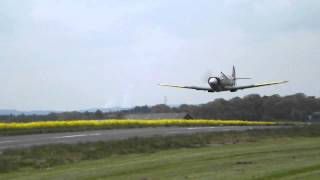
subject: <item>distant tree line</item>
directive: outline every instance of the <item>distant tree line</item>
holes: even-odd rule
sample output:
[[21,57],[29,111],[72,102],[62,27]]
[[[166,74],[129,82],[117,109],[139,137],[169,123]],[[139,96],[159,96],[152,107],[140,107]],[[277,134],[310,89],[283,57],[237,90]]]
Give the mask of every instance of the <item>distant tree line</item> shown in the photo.
[[301,92],[297,94],[282,97],[278,95],[266,96],[262,96],[255,94],[248,95],[242,98],[237,97],[227,100],[221,98],[205,104],[197,105],[190,105],[184,104],[177,107],[170,107],[163,104],[154,106],[149,108],[148,106],[136,107],[126,112],[129,113],[155,113],[178,112],[187,112],[196,118],[209,119],[230,119],[275,121],[273,120],[282,121],[288,120],[299,121],[303,121],[307,120],[309,115],[314,112],[320,112],[320,99],[313,96],[307,96]]
[[20,115],[16,116],[10,115],[4,116],[0,116],[0,121],[13,122],[43,121],[52,120],[71,120],[94,119],[122,119],[126,114],[137,113],[175,113],[186,112],[191,114],[194,118],[209,119],[230,119],[270,121],[280,120],[284,121],[288,120],[299,121],[304,121],[308,119],[308,115],[314,112],[320,111],[320,99],[312,96],[307,96],[301,93],[282,97],[278,95],[266,96],[262,96],[255,94],[248,95],[242,98],[236,97],[229,100],[219,99],[204,104],[196,105],[190,105],[184,104],[177,107],[172,107],[162,104],[149,107],[150,106],[138,106],[131,109],[118,112],[103,113],[102,111],[98,110],[95,112],[75,112],[51,113],[47,115]]
[[[58,113],[50,113],[47,115],[23,115],[25,114],[19,115],[1,115],[0,117],[0,121],[3,122],[23,122],[42,121],[47,121],[52,120],[50,121],[67,120],[95,120],[104,119],[109,116],[111,116],[107,113],[103,113],[100,109],[95,112],[79,112],[75,111]],[[117,119],[120,118],[116,116],[113,118]]]

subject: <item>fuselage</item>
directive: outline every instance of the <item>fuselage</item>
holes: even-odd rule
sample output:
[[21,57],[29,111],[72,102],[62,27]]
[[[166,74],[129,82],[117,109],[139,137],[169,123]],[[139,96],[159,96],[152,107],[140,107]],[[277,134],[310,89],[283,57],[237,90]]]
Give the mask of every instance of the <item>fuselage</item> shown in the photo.
[[220,76],[221,82],[221,86],[235,86],[235,80],[232,78],[234,77],[228,76],[228,78],[226,78],[222,76]]
[[208,83],[210,87],[211,87],[213,91],[223,91],[227,90],[227,87],[234,87],[236,84],[236,79],[231,76],[227,76],[223,74],[221,76],[217,77],[211,77],[208,79]]

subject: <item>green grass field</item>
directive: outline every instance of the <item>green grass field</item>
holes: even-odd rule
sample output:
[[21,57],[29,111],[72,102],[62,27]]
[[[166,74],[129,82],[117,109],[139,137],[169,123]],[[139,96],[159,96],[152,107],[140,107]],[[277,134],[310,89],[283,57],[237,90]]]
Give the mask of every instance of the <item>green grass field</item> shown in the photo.
[[131,179],[135,180],[172,179],[246,179],[268,180],[271,179],[320,179],[320,137],[297,137],[293,138],[285,137],[281,138],[269,138],[255,142],[250,142],[235,144],[217,145],[213,144],[209,147],[194,148],[171,150],[163,150],[155,153],[141,154],[114,155],[105,159],[97,160],[83,161],[78,163],[65,165],[44,169],[35,169],[27,168],[14,172],[4,174],[0,174],[0,179],[4,179],[8,180],[13,179],[33,179],[60,179],[76,180],[83,179]]

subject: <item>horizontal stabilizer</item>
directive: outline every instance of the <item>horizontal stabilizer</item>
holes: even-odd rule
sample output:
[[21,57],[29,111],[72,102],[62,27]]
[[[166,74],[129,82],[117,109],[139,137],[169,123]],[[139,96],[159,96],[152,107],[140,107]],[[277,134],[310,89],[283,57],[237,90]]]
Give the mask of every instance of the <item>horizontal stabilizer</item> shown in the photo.
[[251,78],[236,78],[236,80],[240,80],[249,79],[253,79]]

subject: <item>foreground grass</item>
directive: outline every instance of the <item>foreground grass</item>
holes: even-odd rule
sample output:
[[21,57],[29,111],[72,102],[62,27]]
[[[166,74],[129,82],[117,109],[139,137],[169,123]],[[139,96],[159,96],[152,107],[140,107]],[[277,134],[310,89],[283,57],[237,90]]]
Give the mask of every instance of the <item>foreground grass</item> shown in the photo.
[[3,151],[0,155],[0,173],[5,173],[14,171],[25,168],[40,169],[45,169],[60,165],[76,163],[86,160],[93,160],[107,158],[114,155],[155,153],[161,150],[165,150],[187,148],[196,148],[214,145],[234,144],[254,142],[258,142],[264,139],[271,139],[301,137],[320,137],[319,127],[314,126],[310,127],[301,127],[280,129],[254,130],[243,132],[225,132],[207,133],[188,135],[182,135],[166,137],[139,138],[135,138],[124,140],[76,144],[72,145],[63,144],[53,145],[48,145],[23,149],[7,150]]
[[114,155],[110,157],[99,160],[83,161],[79,163],[37,170],[27,168],[19,171],[0,175],[0,179],[33,179],[66,179],[70,180],[75,179],[157,179],[251,179],[259,180],[270,179],[319,179],[320,175],[320,137],[297,137],[293,138],[287,137],[276,138],[270,138],[256,142],[250,142],[237,144],[217,145],[213,145],[207,147],[172,150],[163,150],[155,153],[119,155]]
[[277,123],[273,122],[242,121],[240,120],[181,120],[177,119],[175,120],[164,119],[162,120],[85,120],[63,121],[43,121],[39,122],[17,123],[0,123],[0,135],[9,135],[28,134],[45,133],[75,131],[87,130],[106,129],[128,128],[145,127],[149,127],[172,126],[208,126],[231,125],[247,126],[262,125],[277,125]]

